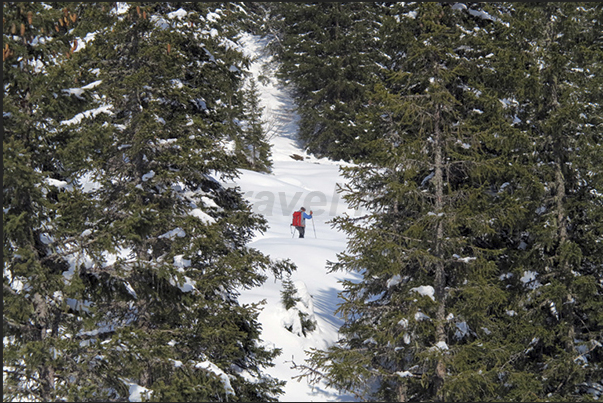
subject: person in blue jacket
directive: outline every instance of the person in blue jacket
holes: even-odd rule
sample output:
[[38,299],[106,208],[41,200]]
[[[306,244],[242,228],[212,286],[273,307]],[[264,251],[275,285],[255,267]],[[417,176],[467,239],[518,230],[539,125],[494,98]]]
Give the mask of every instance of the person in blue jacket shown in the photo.
[[301,212],[301,226],[296,227],[299,232],[299,238],[304,238],[305,232],[305,223],[306,219],[312,219],[312,215],[313,213],[311,210],[309,216],[306,212],[306,209],[302,206],[300,210]]

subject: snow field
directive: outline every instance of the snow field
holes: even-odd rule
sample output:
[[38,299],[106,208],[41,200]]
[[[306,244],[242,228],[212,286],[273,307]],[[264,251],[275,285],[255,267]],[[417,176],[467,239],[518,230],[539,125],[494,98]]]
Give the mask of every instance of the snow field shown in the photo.
[[[311,348],[324,349],[336,342],[342,321],[334,313],[339,303],[338,294],[342,290],[340,282],[344,279],[355,279],[354,275],[347,273],[327,273],[327,261],[337,261],[337,254],[346,249],[346,235],[327,223],[336,216],[345,213],[355,217],[361,213],[348,208],[341,194],[337,193],[337,183],[344,183],[338,168],[345,163],[316,158],[303,152],[296,138],[299,118],[293,111],[293,101],[286,89],[278,85],[269,64],[270,58],[261,52],[267,43],[263,38],[246,34],[239,41],[246,53],[254,58],[249,70],[257,82],[272,149],[273,172],[267,174],[242,169],[238,179],[223,185],[239,187],[255,213],[261,214],[267,219],[269,228],[265,233],[258,233],[249,245],[276,260],[289,258],[298,268],[290,277],[297,290],[296,296],[302,300],[295,307],[317,323],[316,329],[305,336],[299,334],[298,311],[294,308],[286,310],[281,299],[282,281],[270,277],[262,286],[247,290],[240,290],[240,304],[249,304],[264,300],[265,304],[258,318],[262,326],[262,340],[266,346],[282,349],[282,354],[274,360],[274,367],[265,370],[269,375],[287,382],[280,401],[355,401],[352,396],[339,394],[336,390],[321,385],[311,386],[304,380],[293,379],[301,373],[291,368],[293,364],[305,364],[306,352]],[[290,226],[292,213],[302,207],[314,211],[314,219],[306,221],[306,238],[300,239]],[[302,156],[304,160],[293,160],[292,154]],[[264,74],[267,79],[260,81],[259,74]],[[293,333],[285,328],[293,326]]]
[[[284,162],[275,161],[272,173],[267,175],[244,170],[236,183],[252,204],[255,212],[263,214],[268,221],[269,229],[263,234],[258,234],[249,245],[274,259],[290,259],[298,267],[291,277],[297,289],[297,296],[303,301],[297,305],[299,309],[317,322],[316,330],[307,334],[307,338],[291,332],[285,328],[298,320],[292,315],[297,315],[297,311],[284,309],[281,299],[282,281],[270,278],[262,286],[249,290],[242,290],[239,300],[242,305],[263,300],[267,301],[258,319],[263,327],[262,338],[267,346],[282,349],[282,354],[275,359],[275,366],[266,371],[271,375],[287,382],[281,401],[336,401],[339,397],[336,391],[309,386],[305,381],[292,380],[299,372],[291,368],[292,362],[303,364],[306,357],[305,350],[312,348],[325,349],[337,340],[337,330],[342,324],[341,319],[334,315],[338,302],[337,294],[341,289],[340,281],[351,274],[339,273],[327,274],[327,261],[336,261],[338,253],[346,248],[346,236],[329,225],[327,221],[333,218],[332,212],[354,214],[345,208],[345,204],[341,197],[333,197],[334,186],[340,179],[337,166],[331,164],[319,165],[303,161]],[[311,220],[306,220],[306,234],[304,239],[299,239],[296,231],[292,234],[290,225],[293,211],[297,210],[303,205],[309,211],[314,210],[314,227]]]

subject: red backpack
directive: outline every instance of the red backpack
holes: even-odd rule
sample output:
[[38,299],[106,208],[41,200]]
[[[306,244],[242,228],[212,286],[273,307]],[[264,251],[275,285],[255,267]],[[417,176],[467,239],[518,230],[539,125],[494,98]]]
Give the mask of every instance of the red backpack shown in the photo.
[[302,226],[302,216],[301,211],[295,211],[293,214],[293,220],[291,225],[293,226],[300,227]]

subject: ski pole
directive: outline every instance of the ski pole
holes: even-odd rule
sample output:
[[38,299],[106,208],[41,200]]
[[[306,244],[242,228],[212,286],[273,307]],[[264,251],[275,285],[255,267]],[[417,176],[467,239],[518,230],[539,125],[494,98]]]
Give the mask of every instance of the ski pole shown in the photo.
[[313,225],[314,235],[315,233],[315,238],[317,238],[316,235],[315,226],[313,218],[312,217],[312,221],[311,219]]

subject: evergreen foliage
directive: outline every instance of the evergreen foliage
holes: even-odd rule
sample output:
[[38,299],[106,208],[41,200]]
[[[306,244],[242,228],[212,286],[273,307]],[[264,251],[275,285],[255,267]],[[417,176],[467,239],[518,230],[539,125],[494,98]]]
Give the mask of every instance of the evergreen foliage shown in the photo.
[[375,3],[352,2],[348,3],[280,3],[273,7],[271,13],[274,22],[272,31],[277,37],[275,48],[280,65],[280,75],[293,84],[300,118],[299,136],[310,152],[337,160],[362,160],[365,132],[350,123],[350,118],[358,112],[366,101],[365,92],[375,81],[375,76],[384,57],[381,53],[377,33],[381,8]]
[[[489,5],[481,9],[428,3],[391,5],[382,27],[383,50],[391,55],[388,78],[377,86],[357,125],[367,127],[375,133],[367,163],[343,170],[350,183],[343,191],[352,207],[365,207],[370,213],[362,218],[338,217],[333,224],[350,235],[349,247],[330,268],[358,272],[364,278],[360,283],[346,282],[339,311],[346,320],[338,344],[325,351],[313,350],[304,375],[315,381],[322,378],[330,385],[355,394],[361,399],[439,401],[517,401],[549,399],[582,400],[600,386],[600,312],[600,253],[583,260],[584,252],[597,250],[602,236],[596,218],[600,216],[599,134],[590,130],[600,125],[597,107],[598,82],[586,83],[600,65],[596,33],[599,9],[581,6],[531,6]],[[567,48],[544,51],[561,32]],[[518,52],[510,38],[532,48]]]
[[249,169],[268,173],[272,164],[270,159],[271,153],[266,132],[262,118],[262,113],[264,108],[260,105],[257,84],[255,80],[251,78],[248,86],[245,91],[245,107],[242,139],[244,151],[246,158],[240,165]]
[[[262,373],[279,351],[259,346],[260,324],[256,321],[261,304],[239,305],[236,290],[261,285],[270,273],[278,277],[295,269],[290,262],[275,262],[246,246],[255,231],[266,231],[266,221],[253,213],[236,189],[224,189],[214,177],[231,178],[237,175],[238,156],[227,146],[244,135],[237,121],[245,120],[242,70],[247,62],[233,42],[242,10],[228,5],[200,3],[80,4],[65,9],[63,4],[9,5],[9,25],[29,18],[28,7],[34,16],[24,35],[4,35],[13,55],[5,58],[4,139],[5,172],[4,179],[4,336],[5,396],[15,399],[89,401],[127,400],[133,384],[146,389],[149,400],[202,401],[213,400],[274,401],[284,383]],[[43,40],[28,31],[60,19],[65,26],[80,22],[87,25],[52,32]],[[84,178],[92,180],[93,188],[80,186]]]
[[4,264],[3,287],[3,330],[4,398],[8,400],[28,400],[49,401],[68,394],[67,376],[72,376],[76,382],[87,375],[78,371],[81,364],[72,353],[81,349],[78,339],[61,337],[65,333],[77,334],[82,319],[70,314],[68,303],[63,297],[73,295],[78,289],[65,283],[62,273],[69,267],[66,259],[59,257],[49,245],[54,241],[57,230],[56,220],[63,216],[61,206],[65,190],[71,188],[65,180],[65,164],[61,157],[61,152],[70,140],[69,134],[60,127],[60,121],[82,110],[82,101],[76,97],[66,96],[64,90],[76,85],[79,76],[65,73],[59,66],[68,62],[74,50],[81,9],[70,3],[55,3],[53,7],[39,3],[11,3],[3,3],[3,78],[4,86],[3,109],[3,260]]
[[327,269],[357,272],[362,281],[343,282],[340,340],[327,350],[312,350],[300,376],[344,390],[366,401],[583,401],[600,398],[603,390],[603,272],[602,31],[603,7],[596,3],[40,3],[3,2],[3,260],[4,400],[126,401],[137,386],[150,401],[276,401],[284,383],[262,372],[280,352],[260,345],[260,304],[240,305],[237,290],[261,285],[270,274],[283,281],[282,303],[292,319],[287,328],[302,338],[317,327],[289,274],[296,268],[290,261],[275,261],[246,246],[255,232],[267,231],[266,219],[254,213],[237,189],[225,189],[217,179],[233,179],[241,167],[269,173],[271,153],[256,82],[245,78],[248,61],[236,41],[242,30],[270,36],[282,79],[294,87],[300,120],[300,137],[310,153],[358,163],[342,170],[349,183],[340,189],[351,208],[363,208],[369,213],[362,217],[339,216],[331,224],[349,235],[348,247]]
[[515,150],[526,167],[521,182],[513,180],[508,183],[513,195],[524,208],[523,219],[505,233],[508,252],[500,264],[508,273],[506,283],[513,295],[517,315],[510,330],[518,343],[513,366],[524,370],[534,382],[530,395],[535,399],[550,399],[568,401],[581,401],[600,384],[602,376],[600,343],[603,327],[601,287],[603,260],[601,245],[601,176],[601,87],[601,6],[592,4],[574,4],[513,5],[512,29],[507,37],[511,46],[519,46],[521,58],[496,57],[498,61],[506,61],[509,69],[514,68],[516,77],[502,89],[513,102],[507,109],[514,124],[530,142],[524,150]]
[[297,290],[289,276],[283,280],[283,289],[281,292],[281,298],[284,308],[287,310],[291,309],[295,307],[297,303],[301,301],[300,297],[296,296]]
[[315,320],[306,312],[308,307],[303,303],[302,299],[299,295],[297,288],[289,276],[287,276],[283,281],[283,288],[281,291],[281,300],[285,309],[289,311],[293,312],[293,317],[290,317],[290,321],[286,325],[287,330],[298,335],[306,337],[307,334],[315,330],[317,324]]

